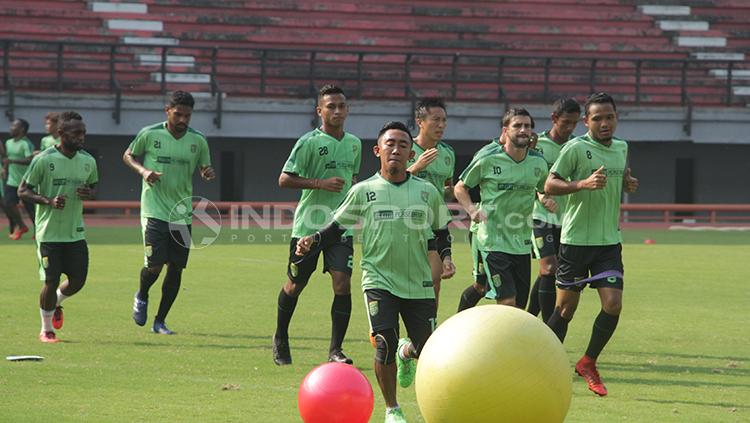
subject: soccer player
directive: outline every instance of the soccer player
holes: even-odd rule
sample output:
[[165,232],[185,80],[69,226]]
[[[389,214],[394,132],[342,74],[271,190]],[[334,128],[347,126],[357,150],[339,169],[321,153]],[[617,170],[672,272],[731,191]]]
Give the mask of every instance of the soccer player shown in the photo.
[[323,271],[331,275],[334,296],[331,308],[332,331],[328,357],[329,361],[352,364],[352,360],[343,353],[342,345],[349,323],[351,312],[351,281],[353,248],[351,232],[347,232],[335,243],[314,250],[305,261],[300,261],[295,252],[298,239],[312,234],[331,222],[331,213],[341,203],[350,187],[356,182],[361,160],[361,140],[343,129],[348,113],[348,106],[345,94],[341,88],[334,85],[325,85],[319,90],[316,111],[321,120],[321,126],[299,138],[283,168],[279,180],[279,187],[303,190],[295,214],[287,270],[287,280],[280,290],[277,301],[277,325],[273,340],[273,359],[276,365],[290,365],[292,361],[289,344],[288,329],[300,295],[316,268],[319,256],[323,253]]
[[[550,195],[540,195],[534,204],[533,215],[533,245],[535,256],[539,261],[539,274],[531,290],[528,310],[532,315],[537,315],[541,309],[543,321],[547,321],[552,314],[555,302],[555,272],[557,268],[557,262],[556,258],[560,242],[560,229],[561,213],[560,200]],[[542,154],[550,169],[553,165],[565,143],[571,138],[579,120],[581,111],[580,106],[573,98],[561,98],[554,102],[551,115],[552,127],[549,131],[544,131],[539,135],[536,150]]]
[[43,151],[52,146],[59,144],[60,139],[57,135],[57,128],[59,120],[59,113],[55,112],[49,112],[45,117],[45,128],[48,134],[48,135],[42,138],[40,144],[40,150]]
[[614,137],[617,121],[615,100],[606,93],[595,93],[588,98],[584,106],[584,122],[589,132],[566,144],[552,168],[545,185],[546,192],[551,195],[569,195],[564,204],[560,247],[556,277],[557,294],[554,312],[547,324],[563,342],[579,301],[581,292],[587,284],[598,291],[602,308],[594,323],[592,333],[586,353],[575,365],[576,372],[586,380],[590,390],[601,396],[608,394],[596,368],[596,360],[614,332],[618,322],[622,306],[623,274],[619,220],[622,188],[629,192],[635,192],[639,181],[631,176],[627,161],[628,145],[624,140]]
[[[472,220],[469,227],[468,239],[472,256],[472,267],[473,284],[464,290],[460,298],[457,312],[470,308],[476,305],[486,292],[486,275],[484,267],[479,254],[478,243],[476,236],[478,229],[478,223]],[[476,152],[467,168],[472,166],[478,160],[487,155],[502,153],[503,149],[500,137],[493,139]],[[470,200],[476,205],[481,202],[481,197],[479,187],[475,187],[469,190]],[[459,177],[459,181],[464,175],[463,171]]]
[[[450,250],[450,237],[447,227],[450,218],[441,193],[429,182],[407,173],[406,162],[413,157],[412,139],[407,127],[399,122],[390,122],[380,130],[374,152],[380,161],[380,171],[372,177],[352,187],[343,202],[335,212],[331,223],[323,229],[298,241],[296,254],[300,256],[337,242],[345,231],[361,220],[363,237],[361,266],[363,274],[362,283],[370,327],[376,342],[374,369],[386,406],[385,423],[398,423],[406,421],[397,401],[396,383],[403,387],[409,387],[414,379],[417,358],[435,326],[436,308],[429,261],[427,257],[428,243],[435,242],[437,251]],[[399,339],[399,314],[410,337]]]
[[[11,137],[5,141],[5,148],[7,157],[3,159],[3,164],[7,177],[4,189],[4,199],[6,212],[9,218],[11,227],[11,240],[18,240],[29,230],[24,221],[18,209],[19,198],[17,192],[21,181],[33,157],[34,146],[27,137],[29,125],[25,119],[16,119],[11,123],[10,132]],[[35,220],[34,204],[27,200],[22,202],[32,222]]]
[[[486,275],[483,264],[480,257],[476,237],[478,226],[477,222],[471,221],[468,234],[473,266],[472,270],[473,284],[464,291],[460,298],[457,312],[470,308],[476,305],[486,292]],[[495,137],[474,154],[468,168],[485,155],[502,153],[503,149],[503,145],[505,141],[503,137]],[[481,200],[480,190],[478,186],[469,190],[470,200],[477,205]],[[530,151],[535,148],[538,137],[536,133],[532,132],[529,147]],[[535,121],[531,116],[531,124],[532,130],[535,126]]]
[[[137,325],[144,326],[147,320],[147,310],[150,288],[156,282],[164,265],[168,267],[162,285],[162,297],[152,328],[153,333],[168,335],[175,334],[164,323],[179,291],[183,270],[187,264],[191,241],[190,237],[192,218],[192,176],[197,166],[202,178],[207,181],[214,179],[215,175],[211,162],[207,140],[203,134],[189,127],[194,105],[193,95],[184,91],[174,91],[165,108],[167,121],[142,128],[123,155],[124,162],[142,177],[141,210],[141,222],[143,231],[145,255],[145,264],[140,273],[140,286],[134,297],[133,319]],[[143,165],[135,159],[139,156],[143,156]]]
[[[54,343],[59,341],[54,330],[63,327],[63,313],[62,302],[80,291],[86,282],[89,258],[84,229],[82,200],[94,199],[94,188],[98,181],[98,174],[95,159],[83,149],[86,127],[81,116],[77,112],[69,111],[62,113],[57,134],[61,144],[42,152],[33,159],[19,186],[18,194],[21,198],[36,204],[37,212],[36,229],[37,253],[40,263],[40,276],[44,283],[40,295],[41,332],[38,339],[45,343]],[[68,279],[60,284],[60,278],[64,272]]]
[[[7,174],[5,166],[0,165],[0,209],[5,215],[8,219],[9,236],[12,235],[14,227],[10,216],[6,210],[5,202],[4,199],[5,181]],[[0,164],[8,157],[5,150],[4,144],[0,142]]]
[[[447,124],[445,103],[441,99],[433,98],[427,98],[419,101],[415,108],[415,120],[419,129],[412,148],[415,153],[414,157],[408,161],[408,171],[412,174],[426,180],[434,185],[440,192],[444,193],[445,200],[453,199],[453,176],[455,164],[455,154],[452,148],[441,140]],[[449,279],[455,274],[456,269],[449,252],[431,250],[428,254],[431,266],[436,305],[439,306],[439,296],[441,279]]]
[[[478,260],[482,262],[475,265],[476,270],[483,267],[485,287],[477,281],[463,292],[459,305],[459,311],[476,305],[483,294],[501,304],[525,308],[529,291],[531,242],[528,236],[530,219],[537,192],[543,192],[543,185],[547,175],[547,165],[542,156],[529,148],[532,136],[532,122],[530,114],[523,108],[512,108],[505,113],[499,147],[488,146],[484,155],[479,155],[462,174],[454,190],[457,199],[478,226],[475,237]],[[478,207],[473,203],[469,190],[479,186],[481,199]]]

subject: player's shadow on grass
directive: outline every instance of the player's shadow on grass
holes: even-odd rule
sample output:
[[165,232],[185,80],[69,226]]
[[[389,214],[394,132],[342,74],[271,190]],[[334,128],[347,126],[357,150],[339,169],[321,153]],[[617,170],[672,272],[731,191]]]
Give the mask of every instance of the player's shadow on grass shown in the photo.
[[744,383],[737,383],[724,381],[720,382],[699,381],[675,380],[675,375],[673,374],[668,378],[660,379],[634,378],[610,376],[608,380],[613,382],[616,381],[624,383],[645,385],[650,386],[681,386],[703,388],[710,386],[724,388],[733,387],[750,388],[750,384]]
[[675,365],[654,364],[646,363],[629,363],[601,362],[608,368],[613,369],[617,369],[628,372],[640,372],[649,373],[653,372],[664,373],[689,375],[693,374],[697,375],[734,376],[746,377],[750,376],[750,369],[723,367],[725,366],[706,367]]
[[[179,339],[175,338],[180,335],[172,337],[176,342],[172,343],[168,343],[156,341],[152,342],[144,341],[129,342],[107,341],[98,341],[98,344],[109,345],[118,345],[157,348],[167,348],[171,349],[176,348],[193,349],[209,349],[232,350],[246,350],[250,349],[265,350],[271,350],[272,346],[270,341],[266,344],[253,344],[249,343],[237,344],[227,344],[223,345],[219,344],[189,342],[189,333]],[[303,346],[294,347],[299,350],[312,350],[312,348]],[[187,342],[179,342],[184,339]]]
[[117,345],[119,344],[124,345],[133,345],[141,347],[157,347],[174,348],[176,347],[189,349],[190,348],[197,348],[202,349],[206,348],[211,349],[222,349],[226,350],[256,348],[261,348],[259,347],[249,346],[246,344],[224,345],[215,344],[193,343],[171,343],[138,341],[130,343],[124,342],[111,342],[108,344]]
[[670,357],[693,359],[706,359],[721,360],[745,362],[750,361],[750,356],[722,356],[698,354],[674,353],[671,352],[656,354],[648,352],[628,351],[618,351],[615,353],[626,355],[643,356],[651,358],[657,357],[663,359]]
[[704,407],[704,406],[726,408],[750,409],[750,406],[740,404],[720,402],[709,402],[693,401],[671,400],[661,400],[649,398],[633,398],[637,401],[650,402],[660,404],[677,404],[690,405]]
[[[214,338],[243,339],[258,340],[266,341],[270,344],[272,338],[272,334],[264,335],[257,335],[238,333],[190,333],[186,335],[201,337]],[[295,344],[299,341],[317,341],[326,342],[330,341],[331,338],[303,336],[290,336],[290,342]]]

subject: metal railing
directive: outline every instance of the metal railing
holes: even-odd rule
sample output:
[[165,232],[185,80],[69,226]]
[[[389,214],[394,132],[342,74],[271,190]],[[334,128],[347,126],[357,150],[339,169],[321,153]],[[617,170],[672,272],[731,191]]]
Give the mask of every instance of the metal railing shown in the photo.
[[[608,91],[620,102],[634,105],[713,106],[745,106],[745,100],[733,95],[734,72],[737,66],[733,61],[699,61],[692,59],[617,58],[607,54],[597,58],[543,57],[501,52],[487,55],[446,54],[394,51],[349,51],[176,46],[1,40],[2,46],[3,89],[9,93],[6,115],[12,112],[13,92],[32,91],[107,93],[115,96],[113,119],[119,120],[121,95],[158,94],[182,87],[194,91],[205,91],[217,96],[215,125],[221,126],[222,95],[237,97],[290,97],[307,98],[319,83],[334,82],[345,87],[350,97],[368,99],[408,99],[412,96],[440,96],[453,101],[484,102],[548,102],[559,96],[582,97],[593,91]],[[197,82],[175,82],[179,77],[194,77]],[[172,59],[181,57],[194,58],[186,64]],[[726,72],[725,76],[710,74],[714,68]]]
[[[750,225],[750,204],[684,204],[662,203],[622,203],[621,208],[621,224],[641,224],[645,223],[665,225],[679,224],[714,225]],[[237,214],[254,210],[256,215],[262,215],[267,214],[269,210],[283,212],[290,219],[298,203],[294,202],[276,202],[254,201],[228,202],[217,201],[213,203],[217,210],[226,215],[232,220],[237,219]],[[84,202],[84,209],[85,213],[102,216],[117,217],[137,217],[140,206],[140,201],[112,201],[98,200]],[[453,225],[468,229],[469,217],[458,203],[449,203],[448,207],[454,216]]]

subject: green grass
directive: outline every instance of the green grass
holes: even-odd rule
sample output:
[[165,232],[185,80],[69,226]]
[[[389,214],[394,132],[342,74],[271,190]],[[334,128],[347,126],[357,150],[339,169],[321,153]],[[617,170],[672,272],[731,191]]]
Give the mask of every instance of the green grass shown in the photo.
[[[134,325],[129,314],[142,260],[138,228],[91,228],[89,232],[91,264],[88,284],[81,294],[65,302],[66,324],[59,334],[64,343],[46,346],[38,341],[39,321],[37,301],[40,283],[37,279],[34,245],[28,239],[17,243],[0,241],[3,270],[0,310],[0,351],[2,355],[37,354],[46,357],[42,362],[0,362],[0,422],[120,422],[300,422],[295,402],[299,383],[309,370],[325,360],[329,337],[330,279],[317,273],[301,298],[291,330],[294,365],[279,369],[271,361],[270,338],[275,325],[276,296],[284,278],[287,247],[281,234],[274,233],[268,243],[257,230],[254,244],[247,242],[247,230],[234,240],[228,232],[213,246],[192,252],[180,295],[167,321],[178,336],[158,336]],[[750,291],[743,264],[748,258],[748,233],[692,233],[653,230],[625,232],[626,285],[623,315],[616,334],[600,358],[600,370],[611,394],[605,398],[596,398],[576,376],[568,422],[750,422],[750,339],[747,322]],[[382,421],[383,406],[372,371],[372,350],[367,339],[367,323],[359,289],[355,287],[353,315],[345,347],[377,389],[373,422]],[[600,307],[595,292],[586,290],[565,344],[571,363],[585,350],[594,316]],[[460,276],[444,283],[440,319],[445,320],[455,311],[460,291],[468,284],[470,267],[468,245],[460,243],[454,249]],[[400,402],[411,422],[421,421],[413,389],[399,389]],[[153,303],[160,297],[158,286],[152,292]],[[643,245],[645,238],[655,239],[655,245]],[[360,273],[357,265],[353,281],[358,282]]]

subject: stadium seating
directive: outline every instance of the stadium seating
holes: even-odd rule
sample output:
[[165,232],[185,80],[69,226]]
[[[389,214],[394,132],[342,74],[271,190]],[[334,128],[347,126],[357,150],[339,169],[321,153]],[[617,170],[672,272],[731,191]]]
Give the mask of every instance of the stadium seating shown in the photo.
[[[307,96],[316,84],[329,79],[357,89],[355,94],[370,98],[402,98],[409,95],[439,95],[462,100],[487,101],[510,100],[543,101],[555,95],[579,95],[592,89],[611,91],[624,102],[658,104],[726,104],[736,99],[727,98],[727,62],[723,60],[682,62],[698,52],[743,53],[750,47],[746,24],[750,18],[750,3],[739,0],[694,1],[689,18],[667,17],[644,13],[644,1],[602,0],[573,0],[477,1],[473,2],[384,0],[367,4],[355,0],[283,1],[268,0],[215,2],[207,0],[149,0],[141,2],[141,10],[128,10],[130,3],[113,3],[101,8],[84,1],[11,1],[1,2],[0,18],[10,23],[0,28],[0,39],[73,41],[126,44],[113,51],[105,46],[64,46],[64,78],[59,78],[58,46],[14,45],[8,69],[15,87],[72,90],[113,90],[109,62],[114,58],[115,79],[124,92],[145,93],[178,87],[206,92],[218,89],[235,96]],[[696,40],[717,39],[726,38],[724,47],[691,46]],[[732,65],[733,79],[742,79],[747,66],[744,60]],[[701,24],[680,24],[677,19],[708,22],[709,28],[704,30]],[[167,44],[162,70],[162,48],[151,44]],[[682,91],[683,78],[689,80],[687,91]],[[34,77],[44,82],[37,84],[29,80]]]

